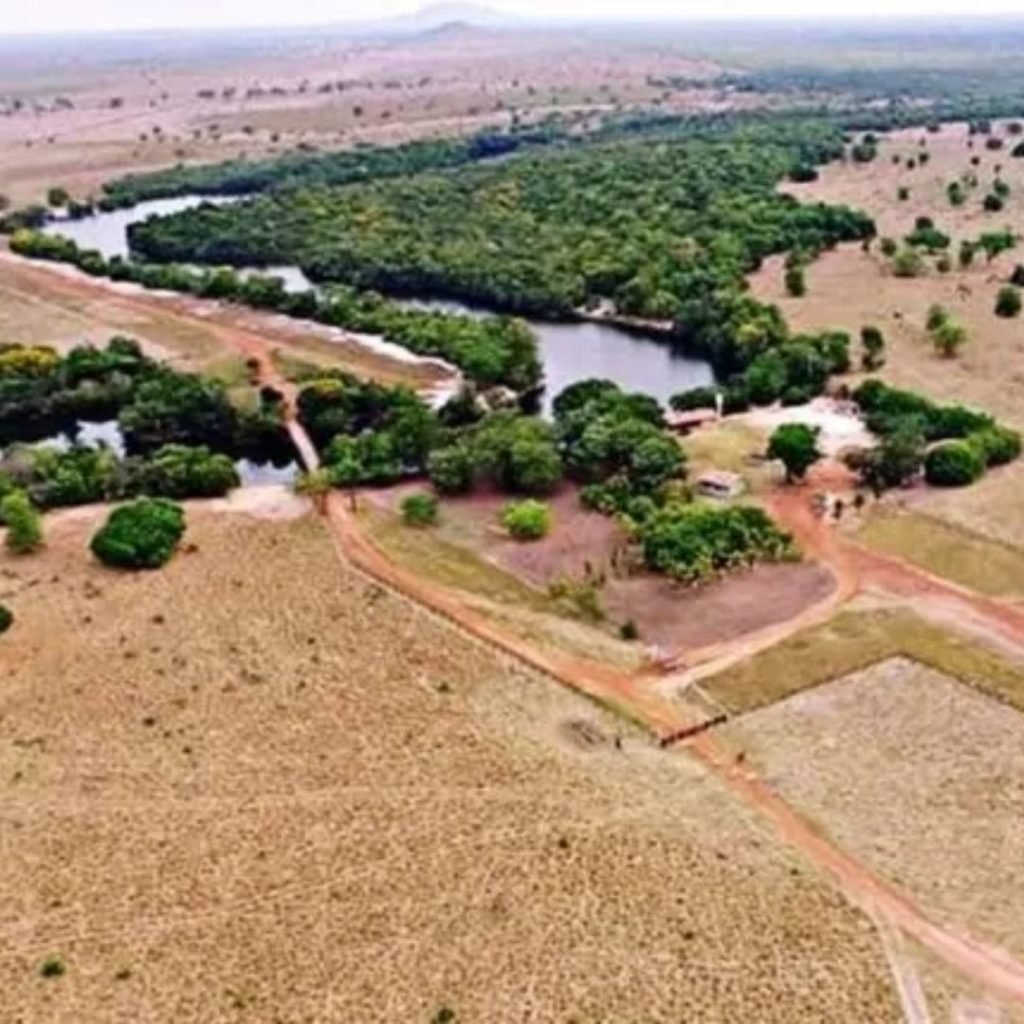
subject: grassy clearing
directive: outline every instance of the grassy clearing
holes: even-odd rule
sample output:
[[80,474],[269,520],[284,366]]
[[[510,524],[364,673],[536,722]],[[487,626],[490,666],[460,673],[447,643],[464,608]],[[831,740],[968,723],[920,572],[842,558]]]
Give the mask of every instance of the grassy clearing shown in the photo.
[[878,508],[872,515],[858,538],[874,549],[900,557],[932,573],[982,593],[997,597],[1024,597],[1024,551],[973,533],[964,528],[921,513]]
[[827,623],[802,632],[702,683],[703,690],[734,713],[743,713],[775,703],[801,691],[860,670],[887,659],[903,656],[933,668],[1024,712],[1024,665],[1011,664],[987,649],[927,623],[908,611],[847,612]]
[[707,470],[716,469],[739,473],[744,477],[751,492],[759,492],[772,483],[772,473],[768,465],[750,461],[752,457],[765,451],[766,437],[762,432],[748,424],[727,420],[698,430],[681,440],[681,445],[687,457],[690,477],[694,478]]

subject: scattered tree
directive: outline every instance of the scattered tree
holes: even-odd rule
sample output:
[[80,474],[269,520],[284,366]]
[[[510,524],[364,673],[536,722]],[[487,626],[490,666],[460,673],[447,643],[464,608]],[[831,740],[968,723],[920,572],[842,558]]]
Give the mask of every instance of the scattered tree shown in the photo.
[[0,501],[0,519],[7,527],[5,545],[11,553],[22,555],[30,553],[42,546],[42,535],[40,514],[23,490],[14,490]]
[[885,341],[881,330],[874,326],[864,326],[861,331],[862,356],[861,363],[863,369],[870,372],[879,369],[884,363],[884,355]]
[[1007,285],[999,289],[995,305],[995,314],[1000,317],[1007,318],[1017,317],[1021,313],[1022,302],[1020,289],[1012,285]]
[[782,461],[785,467],[787,481],[792,482],[803,479],[811,466],[822,457],[817,445],[819,430],[798,422],[780,425],[773,433],[770,439],[767,453],[770,458]]
[[184,512],[181,507],[165,499],[142,499],[118,508],[111,512],[105,524],[92,539],[91,550],[100,561],[109,566],[128,569],[154,569],[163,566],[172,556],[185,530]]
[[952,440],[937,445],[928,452],[925,461],[925,475],[927,482],[935,486],[953,487],[971,485],[982,476],[985,470],[985,462],[977,447],[968,441]]

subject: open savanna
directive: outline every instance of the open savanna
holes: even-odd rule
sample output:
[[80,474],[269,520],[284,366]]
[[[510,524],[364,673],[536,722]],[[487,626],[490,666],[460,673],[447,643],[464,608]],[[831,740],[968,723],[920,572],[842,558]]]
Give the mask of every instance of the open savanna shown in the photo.
[[1024,855],[1024,832],[1019,825],[1024,804],[1024,719],[1021,712],[915,661],[896,658],[798,694],[736,720],[730,728],[755,765],[772,779],[773,786],[842,846],[914,898],[923,909],[948,924],[995,943],[1019,955],[1024,944],[1017,869]]
[[[308,515],[270,519],[190,505],[187,547],[161,572],[126,576],[90,561],[85,544],[102,510],[86,509],[49,518],[47,549],[25,560],[0,555],[0,597],[17,619],[1,642],[5,669],[0,701],[3,867],[0,877],[0,986],[6,1015],[17,1021],[428,1021],[447,1006],[459,1021],[895,1021],[900,1017],[874,928],[777,843],[715,780],[681,754],[657,752],[648,740],[552,683],[515,666],[357,574],[340,561],[322,522]],[[61,956],[66,973],[44,979],[39,966],[47,956]]]
[[[213,35],[196,40],[114,37],[86,52],[76,48],[71,61],[66,42],[34,42],[9,53],[0,74],[0,111],[5,97],[21,99],[23,106],[0,118],[0,192],[19,203],[43,200],[48,186],[63,186],[81,198],[97,192],[104,181],[122,174],[176,164],[280,153],[297,146],[342,149],[360,142],[391,143],[417,137],[457,134],[490,126],[507,126],[514,111],[527,121],[560,111],[575,115],[658,101],[662,92],[648,77],[710,78],[717,65],[684,56],[685,38],[625,38],[608,32],[500,31],[454,26],[417,36],[357,38],[333,29],[236,37]],[[665,102],[674,108],[702,108],[722,101],[713,89],[696,88],[668,93]]]
[[[1016,426],[1024,425],[1024,339],[1021,321],[994,316],[995,295],[1016,262],[1024,262],[1024,249],[1011,250],[988,265],[981,254],[970,269],[962,270],[955,264],[959,241],[1008,226],[1020,232],[1024,216],[1024,161],[1010,157],[1011,142],[997,153],[985,149],[984,136],[976,136],[971,150],[965,125],[953,124],[934,134],[920,130],[894,133],[881,139],[877,159],[870,164],[836,163],[822,168],[818,182],[785,186],[804,202],[848,203],[875,218],[880,235],[900,239],[914,228],[915,217],[930,216],[952,239],[953,271],[942,275],[932,267],[924,278],[902,279],[893,276],[877,247],[869,254],[847,245],[822,256],[807,267],[807,296],[795,299],[784,294],[781,259],[771,259],[751,280],[756,296],[779,304],[792,327],[798,330],[846,329],[856,337],[863,325],[874,324],[883,330],[887,342],[885,379],[942,400],[978,405]],[[934,351],[925,328],[928,308],[936,303],[946,306],[971,336],[958,359],[941,359]],[[953,208],[946,197],[945,187],[969,169],[971,156],[980,157],[979,185],[962,208]],[[981,205],[999,163],[1011,191],[1004,211],[986,214]],[[922,138],[931,157],[927,165],[908,171],[904,160],[919,152]],[[896,195],[901,184],[910,188],[910,199],[901,202]],[[899,167],[891,162],[894,154],[904,158]],[[1006,130],[997,124],[996,135]]]

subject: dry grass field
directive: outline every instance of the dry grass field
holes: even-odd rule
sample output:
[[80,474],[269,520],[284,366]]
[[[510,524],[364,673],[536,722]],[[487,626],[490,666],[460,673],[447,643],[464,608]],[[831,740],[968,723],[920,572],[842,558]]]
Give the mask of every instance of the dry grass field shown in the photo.
[[[1024,262],[1024,249],[1011,250],[988,265],[981,255],[970,269],[941,274],[932,269],[925,278],[900,279],[890,274],[879,252],[865,254],[857,245],[826,253],[807,268],[808,295],[796,299],[784,295],[781,259],[771,259],[752,279],[753,291],[760,298],[778,303],[794,329],[842,328],[857,336],[861,327],[870,323],[882,328],[887,340],[886,379],[943,400],[976,404],[1018,426],[1024,425],[1024,338],[1020,321],[1001,319],[993,314],[996,293],[1016,262]],[[913,229],[916,216],[927,215],[954,240],[950,249],[954,264],[960,240],[1009,226],[1019,230],[1024,214],[1024,161],[1011,159],[1008,148],[994,153],[986,150],[980,137],[970,150],[965,125],[946,125],[940,133],[897,132],[881,141],[877,161],[867,165],[837,163],[823,168],[819,182],[785,187],[802,200],[847,203],[874,216],[880,235],[900,239]],[[969,330],[970,340],[957,360],[944,360],[935,354],[925,331],[926,312],[934,302],[946,306]],[[946,185],[970,168],[971,156],[978,156],[980,185],[961,209],[952,208],[945,194]],[[986,214],[980,206],[998,163],[1011,190],[1004,212]],[[892,163],[892,155],[913,156],[922,137],[926,138],[930,162],[912,171]],[[910,187],[910,200],[899,202],[896,193],[901,184]]]
[[315,366],[340,368],[364,377],[429,389],[442,379],[437,369],[425,363],[402,362],[376,352],[318,325],[230,306],[162,294],[146,293],[133,285],[113,285],[93,280],[69,268],[35,264],[0,252],[0,340],[7,343],[42,344],[62,350],[83,342],[103,345],[115,333],[135,337],[150,355],[193,371],[214,374],[232,380],[245,375],[244,362],[227,342],[231,332],[251,332],[277,345],[277,351],[292,373]]
[[[327,30],[253,39],[233,45],[212,37],[205,46],[162,49],[150,41],[124,53],[97,54],[86,63],[60,52],[11,52],[0,71],[0,112],[15,97],[24,105],[0,119],[0,192],[20,203],[42,200],[48,187],[59,184],[81,197],[95,192],[104,181],[123,173],[183,162],[208,162],[244,155],[271,155],[299,146],[340,149],[361,142],[392,143],[418,137],[455,134],[508,123],[514,111],[527,121],[557,111],[585,115],[623,105],[661,101],[661,90],[649,83],[649,76],[710,77],[716,65],[684,56],[685,38],[628,40],[564,30],[508,32],[455,28],[414,38],[352,39]],[[665,103],[676,108],[706,108],[722,101],[713,89],[668,92]]]
[[[428,1021],[445,1005],[460,1021],[896,1021],[899,1016],[881,949],[871,926],[787,853],[713,780],[680,755],[659,753],[623,725],[543,679],[521,671],[344,567],[319,521],[306,517],[268,520],[191,508],[187,541],[195,547],[155,574],[116,575],[90,562],[84,546],[98,512],[84,509],[50,519],[48,549],[24,561],[0,556],[0,597],[18,617],[2,641],[5,670],[0,703],[3,869],[0,873],[0,980],[5,1018],[25,1024],[94,1021]],[[48,956],[60,956],[66,973],[46,979],[39,970]]]
[[772,780],[772,785],[840,843],[943,919],[1019,954],[1024,948],[1024,919],[1019,891],[1019,866],[1024,860],[1024,717],[951,678],[909,660],[895,659],[800,694],[738,720],[734,727],[754,763]]

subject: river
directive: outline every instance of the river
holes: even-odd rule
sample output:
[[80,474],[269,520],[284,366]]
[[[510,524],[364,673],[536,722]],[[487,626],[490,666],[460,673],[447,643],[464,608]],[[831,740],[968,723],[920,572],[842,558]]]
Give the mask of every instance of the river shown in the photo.
[[[536,335],[546,381],[543,409],[549,413],[551,401],[569,384],[592,377],[612,379],[625,390],[646,393],[664,403],[675,393],[713,383],[713,372],[707,361],[677,352],[668,344],[606,324],[593,322],[557,323],[526,318]],[[167,215],[207,202],[227,203],[242,197],[206,197],[191,196],[143,203],[131,209],[96,214],[76,221],[54,221],[44,230],[71,238],[82,248],[96,249],[107,257],[128,255],[127,226],[155,215]],[[475,316],[486,316],[491,311],[459,302],[435,299],[405,300],[407,305]],[[289,291],[313,287],[298,267],[274,267],[261,271],[282,277]]]

